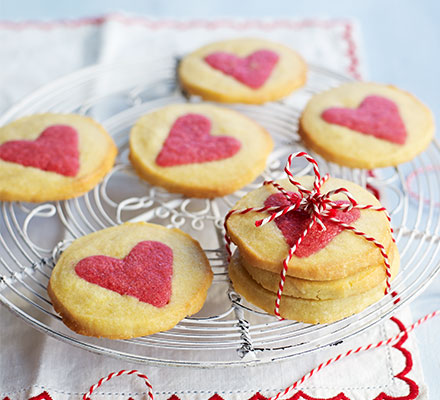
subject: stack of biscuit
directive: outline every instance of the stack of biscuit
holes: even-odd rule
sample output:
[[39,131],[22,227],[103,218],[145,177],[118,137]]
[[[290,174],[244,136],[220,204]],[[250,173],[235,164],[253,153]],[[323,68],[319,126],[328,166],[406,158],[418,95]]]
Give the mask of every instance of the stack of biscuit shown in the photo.
[[[298,247],[289,263],[283,292],[280,303],[280,315],[284,318],[309,323],[330,323],[361,311],[384,296],[386,286],[386,269],[383,255],[375,244],[323,217],[326,230],[320,230],[316,223]],[[226,225],[229,237],[237,247],[229,266],[229,275],[235,290],[250,302],[269,313],[273,314],[284,260],[288,254],[290,248],[308,225],[311,217],[303,211],[295,210],[264,225],[257,227],[255,222],[269,216],[270,212],[233,213],[228,219]],[[335,217],[371,237],[383,245],[389,258],[391,279],[397,274],[399,267],[399,254],[392,237],[389,222],[384,212],[370,209],[354,209],[347,211],[336,211]],[[271,185],[264,186],[245,195],[234,207],[235,211],[266,206],[285,205],[286,198]],[[380,207],[380,203],[373,195],[354,183],[335,178],[331,178],[321,186],[321,194],[342,187],[347,188],[359,204]],[[298,182],[310,190],[313,186],[313,176],[297,178]],[[292,195],[298,190],[287,180],[278,182]],[[348,197],[338,194],[330,197],[336,202],[346,202]]]

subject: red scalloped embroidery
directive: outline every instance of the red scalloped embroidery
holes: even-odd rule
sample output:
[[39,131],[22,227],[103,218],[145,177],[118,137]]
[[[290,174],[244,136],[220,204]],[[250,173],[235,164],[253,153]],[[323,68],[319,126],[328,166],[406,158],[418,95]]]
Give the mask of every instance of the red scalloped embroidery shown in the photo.
[[[351,400],[342,393],[340,393],[334,397],[323,399],[312,397],[306,394],[300,390],[300,391],[288,399],[289,400]],[[256,393],[253,397],[248,400],[267,400],[267,398],[263,396],[259,393]]]
[[40,394],[36,396],[29,399],[30,400],[52,400],[52,398],[49,394],[49,393],[45,391]]
[[347,55],[350,61],[350,65],[348,67],[348,72],[356,79],[361,80],[362,77],[359,71],[359,59],[357,55],[357,47],[356,42],[353,37],[353,27],[351,23],[347,22],[344,29],[343,38],[347,44]]
[[[399,341],[399,342],[392,346],[401,352],[405,358],[405,366],[403,370],[394,377],[406,382],[409,387],[409,393],[407,396],[395,397],[390,396],[382,392],[373,400],[410,400],[414,399],[418,396],[419,392],[419,387],[416,382],[406,376],[412,369],[413,363],[412,354],[406,349],[401,346],[408,340],[408,335],[406,332]],[[404,324],[400,320],[395,317],[390,318],[398,327],[402,332],[405,328]]]
[[221,396],[216,393],[217,394],[215,394],[208,399],[209,400],[224,400]]

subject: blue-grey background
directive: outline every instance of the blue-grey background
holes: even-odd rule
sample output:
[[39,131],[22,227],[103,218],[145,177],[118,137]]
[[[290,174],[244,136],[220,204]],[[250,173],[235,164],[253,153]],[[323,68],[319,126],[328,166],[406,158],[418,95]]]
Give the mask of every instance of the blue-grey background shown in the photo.
[[[364,44],[366,65],[369,79],[374,81],[394,84],[413,93],[428,105],[433,111],[438,122],[440,118],[440,1],[435,0],[283,0],[95,0],[0,0],[0,20],[42,20],[75,18],[121,11],[158,17],[268,17],[354,17],[360,22]],[[435,399],[440,391],[440,379],[438,379],[440,368],[440,318],[419,328],[417,334],[426,380],[431,393],[430,398]],[[440,307],[440,278],[438,278],[412,305],[414,318]]]
[[78,0],[0,0],[0,19],[12,19],[16,20],[35,19],[40,20],[94,16],[106,13],[120,11],[156,16],[181,17],[216,17],[229,16],[252,17],[355,17],[360,21],[365,45],[368,76],[371,80],[387,83],[392,83],[412,92],[431,107],[439,120],[440,100],[440,79],[437,74],[440,69],[440,2],[436,0],[257,0]]

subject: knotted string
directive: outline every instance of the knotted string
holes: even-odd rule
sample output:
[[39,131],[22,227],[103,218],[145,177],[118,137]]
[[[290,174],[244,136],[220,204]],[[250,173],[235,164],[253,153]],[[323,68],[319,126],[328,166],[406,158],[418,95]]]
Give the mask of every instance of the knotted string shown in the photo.
[[[299,191],[293,196],[278,183],[271,180],[265,181],[262,185],[271,185],[281,193],[289,201],[287,206],[265,206],[258,208],[252,207],[240,210],[232,210],[226,215],[224,223],[226,248],[229,262],[232,255],[231,248],[231,241],[227,227],[227,221],[231,215],[236,214],[242,215],[251,212],[261,213],[266,212],[272,212],[269,216],[255,222],[256,227],[261,227],[292,211],[300,210],[309,215],[309,223],[297,240],[290,248],[286,257],[283,261],[283,265],[280,275],[280,280],[275,303],[274,313],[278,318],[282,319],[279,311],[281,298],[283,292],[289,263],[297,249],[304,240],[314,225],[318,224],[318,230],[326,231],[324,220],[333,222],[343,229],[348,230],[374,244],[380,251],[385,265],[386,281],[385,295],[390,291],[391,268],[388,256],[384,246],[374,238],[350,225],[345,223],[334,216],[336,211],[348,212],[353,209],[378,211],[384,213],[390,223],[390,218],[385,208],[371,205],[359,205],[351,193],[346,188],[340,188],[321,194],[322,185],[330,178],[328,174],[321,176],[318,165],[315,159],[305,152],[298,152],[290,155],[284,170],[291,184]],[[293,160],[299,157],[303,157],[312,164],[315,176],[312,189],[307,189],[296,180],[291,171]],[[348,199],[348,203],[335,203],[330,197],[341,193]],[[390,227],[391,235],[394,231]]]

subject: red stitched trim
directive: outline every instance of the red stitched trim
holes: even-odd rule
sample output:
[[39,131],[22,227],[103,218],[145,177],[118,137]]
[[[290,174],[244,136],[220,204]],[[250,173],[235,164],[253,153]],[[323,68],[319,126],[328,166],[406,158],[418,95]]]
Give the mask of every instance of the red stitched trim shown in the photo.
[[223,400],[223,399],[220,395],[216,394],[215,394],[208,399],[209,400]]
[[236,30],[251,29],[269,30],[278,29],[301,29],[315,27],[319,27],[327,29],[337,26],[348,26],[350,23],[342,19],[332,19],[328,20],[310,19],[296,20],[282,19],[260,20],[255,19],[251,20],[229,19],[184,19],[180,20],[166,19],[160,19],[156,20],[145,17],[138,17],[128,16],[121,14],[107,14],[103,16],[83,18],[67,20],[43,21],[27,20],[29,21],[14,21],[0,20],[0,28],[15,30],[20,30],[30,28],[45,30],[49,30],[57,28],[76,28],[91,25],[100,25],[108,21],[116,21],[128,25],[140,25],[152,30],[163,29],[176,29],[180,30],[195,29],[216,29],[227,28]]
[[[53,400],[52,398],[47,391],[45,391],[36,396],[29,398],[29,400]],[[8,397],[6,397],[2,399],[5,400],[12,400]]]
[[[412,184],[414,180],[417,176],[422,175],[426,176],[429,172],[435,172],[440,170],[440,165],[430,165],[425,167],[421,167],[414,170],[408,175],[405,182],[406,184],[406,188],[410,196],[417,201],[421,202],[421,196],[417,191],[412,189]],[[426,205],[430,205],[432,201],[430,198],[425,196],[423,199],[423,203]],[[440,207],[440,202],[436,201],[432,203],[434,207]]]
[[29,399],[30,400],[52,400],[52,399],[48,392],[45,391],[40,394],[36,396]]
[[380,195],[380,192],[376,187],[369,183],[366,184],[366,189],[372,193],[379,201],[381,197]]
[[348,68],[348,72],[356,79],[360,80],[362,79],[361,75],[359,71],[359,58],[357,53],[358,48],[353,36],[353,25],[349,22],[345,23],[345,28],[343,36],[347,43],[347,55],[350,60],[350,64]]
[[68,20],[63,19],[55,21],[36,21],[32,20],[22,21],[14,21],[0,20],[0,28],[4,29],[19,30],[28,29],[30,28],[44,30],[49,30],[60,27],[74,28],[78,28],[83,26],[92,25],[100,25],[104,23],[108,20],[111,15],[104,15],[106,16],[96,17],[84,18]]
[[205,29],[212,30],[226,28],[240,31],[248,29],[258,29],[262,31],[269,31],[277,29],[282,29],[297,30],[306,28],[319,27],[325,29],[329,29],[341,25],[344,29],[343,38],[347,43],[347,55],[350,60],[350,64],[348,68],[348,73],[356,79],[361,79],[361,75],[359,71],[359,59],[357,54],[358,48],[352,34],[353,28],[352,24],[346,20],[342,19],[331,19],[327,20],[313,19],[294,20],[282,19],[264,20],[204,19],[190,19],[184,20],[162,19],[155,20],[145,17],[135,17],[114,13],[96,17],[90,17],[67,20],[43,21],[28,20],[26,21],[14,21],[0,20],[0,29],[20,30],[29,29],[52,30],[58,28],[79,28],[85,26],[96,26],[101,25],[109,21],[115,21],[127,25],[134,25],[143,26],[148,29],[152,30],[167,29],[186,30],[195,29]]
[[[342,393],[339,393],[339,394],[333,397],[324,399],[312,397],[306,394],[300,390],[293,396],[288,399],[289,400],[351,400]],[[258,393],[248,400],[267,400],[267,398],[263,396],[259,393]]]
[[[366,189],[372,193],[378,200],[381,200],[381,195],[379,189],[370,183],[367,183],[366,185]],[[367,176],[375,178],[376,176],[375,172],[372,170],[368,170],[367,172]]]

